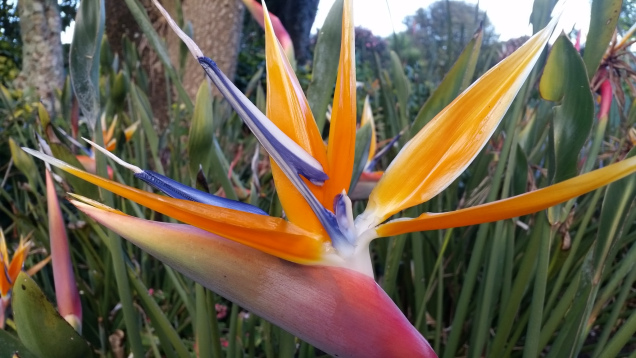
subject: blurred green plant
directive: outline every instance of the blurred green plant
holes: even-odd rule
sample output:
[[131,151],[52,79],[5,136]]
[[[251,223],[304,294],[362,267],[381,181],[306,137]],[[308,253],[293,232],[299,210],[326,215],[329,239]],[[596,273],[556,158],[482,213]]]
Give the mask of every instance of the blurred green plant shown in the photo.
[[[591,357],[634,356],[636,326],[634,287],[636,280],[636,236],[634,203],[634,180],[632,176],[544,212],[490,224],[406,234],[374,241],[371,248],[376,279],[441,357],[515,356]],[[612,71],[611,62],[602,60],[616,25],[601,19],[603,10],[590,14],[600,27],[590,32],[586,42],[599,44],[585,62],[566,38],[559,38],[548,56],[543,56],[494,134],[469,168],[438,196],[406,213],[412,217],[427,212],[452,211],[518,195],[616,162],[633,155],[635,106],[625,72],[613,71],[613,88],[623,88],[624,106],[616,102],[616,90],[603,91],[601,84],[610,76],[594,78],[595,74]],[[92,352],[100,356],[141,355],[173,357],[201,356],[306,357],[325,356],[321,351],[190,280],[129,243],[122,243],[63,200],[60,207],[68,229],[73,267],[83,306],[82,338],[90,343]],[[99,86],[99,117],[109,126],[117,119],[112,136],[118,140],[113,152],[126,161],[201,189],[258,206],[273,215],[282,214],[267,157],[225,102],[211,98],[205,81],[194,106],[181,97],[171,98],[170,126],[160,134],[152,124],[153,110],[148,103],[145,76],[138,67],[139,55],[132,46],[125,47],[125,57],[118,59],[101,55]],[[0,161],[2,225],[10,251],[31,231],[33,245],[23,267],[29,269],[47,257],[50,250],[43,167],[19,164],[9,158],[9,137],[20,146],[36,148],[40,145],[33,132],[43,137],[55,156],[70,163],[84,150],[71,142],[95,134],[84,113],[78,115],[70,86],[60,90],[61,110],[45,122],[28,95],[0,87]],[[368,52],[359,71],[363,83],[357,100],[361,110],[367,94],[376,126],[378,149],[402,132],[404,137],[378,161],[378,170],[386,167],[405,143],[470,84],[483,69],[475,59],[483,49],[479,32],[472,37],[466,28],[465,47],[454,41],[446,70],[440,71],[432,62],[410,67],[406,52],[382,53]],[[320,59],[340,45],[340,24],[333,20],[317,41],[312,77],[300,83],[309,87],[309,102],[319,123],[326,124],[337,69]],[[62,190],[95,198],[130,215],[156,220],[175,221],[128,201],[112,197],[58,171]],[[6,329],[0,333],[0,355],[42,356],[42,352],[31,348],[20,333],[20,305],[8,310]],[[255,104],[265,111],[265,75],[250,68],[243,87]],[[32,276],[45,297],[56,302],[52,271],[48,266]],[[533,21],[536,30],[547,24],[554,2],[536,0]],[[147,189],[128,172],[111,165],[114,180]],[[418,98],[418,80],[429,81],[425,103]],[[126,128],[139,120],[141,125],[129,141],[124,140]],[[207,143],[209,151],[195,160],[191,152]],[[106,160],[96,153],[102,175],[106,175]],[[354,214],[362,212],[365,202],[354,202]],[[613,2],[594,1],[595,7],[614,6]],[[264,50],[259,58],[249,60],[264,66]],[[55,349],[73,348],[58,342]],[[35,282],[25,286],[37,293]],[[339,34],[334,44],[329,31]],[[207,128],[191,135],[194,128]],[[72,333],[62,328],[59,335]]]

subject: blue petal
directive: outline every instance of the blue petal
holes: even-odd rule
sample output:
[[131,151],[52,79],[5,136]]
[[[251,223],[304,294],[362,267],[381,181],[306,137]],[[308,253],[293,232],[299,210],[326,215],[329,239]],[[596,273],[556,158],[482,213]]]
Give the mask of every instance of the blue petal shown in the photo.
[[351,201],[344,191],[342,193],[337,195],[334,199],[334,206],[335,218],[336,218],[338,227],[350,244],[355,244],[356,238],[356,231],[353,217]]
[[401,137],[402,133],[400,133],[397,135],[386,145],[378,152],[375,155],[369,162],[367,166],[366,166],[364,170],[367,171],[372,171],[376,164],[378,160],[388,152],[394,145],[399,139]]
[[241,92],[234,85],[220,70],[214,61],[206,57],[198,57],[199,62],[207,74],[240,117],[246,124],[273,159],[285,172],[288,177],[295,176],[300,174],[316,185],[320,185],[329,178],[324,172],[320,163],[286,135],[270,120]]
[[323,207],[299,176],[302,175],[315,185],[321,185],[328,177],[322,170],[321,164],[287,136],[277,127],[254,105],[238,90],[220,70],[214,61],[206,57],[199,57],[198,60],[208,76],[214,83],[233,108],[248,126],[266,150],[307,202],[327,232],[335,248],[342,254],[353,253],[353,243],[355,239],[351,238],[349,233],[342,231],[334,214]]
[[327,232],[335,248],[343,255],[349,255],[353,253],[355,248],[347,233],[343,233],[334,214],[323,207],[300,177],[302,175],[315,185],[321,185],[329,178],[324,172],[321,164],[271,122],[244,94],[240,92],[220,70],[214,61],[204,56],[197,44],[183,32],[157,0],[153,0],[155,5],[163,15],[171,27],[186,45],[192,54],[199,62],[209,77],[244,122],[254,134],[261,144],[307,202]]
[[167,195],[174,198],[198,202],[214,206],[267,216],[266,212],[257,207],[252,205],[221,197],[201,191],[183,184],[179,182],[157,173],[149,170],[146,170],[142,172],[133,174],[135,177],[145,182],[151,186],[161,191]]

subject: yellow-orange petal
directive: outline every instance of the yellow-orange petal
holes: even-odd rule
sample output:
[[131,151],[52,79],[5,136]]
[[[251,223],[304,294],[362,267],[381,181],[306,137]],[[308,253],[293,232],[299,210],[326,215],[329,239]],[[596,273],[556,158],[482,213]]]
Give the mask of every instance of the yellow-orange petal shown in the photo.
[[112,121],[107,131],[103,131],[103,137],[104,143],[109,143],[113,138],[116,127],[118,120],[117,116],[115,116]]
[[128,127],[124,130],[124,134],[127,142],[130,140],[136,131],[140,123],[139,119],[138,121],[137,121]]
[[620,49],[625,46],[625,45],[629,39],[630,40],[632,35],[633,35],[636,30],[636,23],[634,23],[623,36],[619,42],[614,46],[614,49]]
[[292,67],[285,55],[281,46],[275,36],[273,26],[265,7],[265,27],[267,71],[267,115],[274,124],[322,164],[326,161],[325,147],[305,95]]
[[85,155],[77,155],[76,158],[84,168],[87,171],[91,173],[96,173],[96,163],[95,159],[89,156]]
[[0,232],[0,262],[1,262],[8,266],[10,261],[8,253],[8,249],[6,243],[6,242],[3,231],[1,229]]
[[8,256],[7,248],[5,239],[4,234],[2,230],[0,230],[0,298],[5,297],[9,292],[11,288],[12,284],[9,280],[8,273],[9,266],[10,262]]
[[377,227],[377,232],[380,237],[398,235],[403,233],[466,226],[523,216],[548,208],[608,184],[636,172],[636,157],[632,157],[608,166],[541,189],[513,197],[451,212],[441,213],[426,213],[414,219],[398,219],[390,221]]
[[[95,174],[96,172],[96,163],[95,158],[84,155],[77,155],[76,158],[84,168],[84,169],[90,173]],[[107,170],[109,178],[110,179],[112,179],[114,174],[113,169],[109,166],[107,166]]]
[[5,274],[5,269],[4,265],[1,265],[0,268],[1,272],[0,273],[0,298],[5,297],[7,296],[11,289],[12,285],[12,283],[8,281],[8,277],[6,276],[9,274]]
[[[264,17],[264,24],[266,40],[267,80],[267,116],[276,126],[317,160],[325,169],[327,161],[325,147],[305,96],[294,72],[281,46],[276,38],[271,20],[265,6]],[[307,230],[318,233],[325,233],[324,229],[309,205],[300,193],[276,163],[271,161],[272,171],[278,195],[287,216],[291,222]],[[305,180],[306,184],[319,201],[322,197],[322,189]]]
[[367,166],[371,162],[374,157],[376,153],[377,147],[377,142],[375,125],[373,115],[372,109],[369,101],[369,97],[367,96],[364,103],[360,126],[361,127],[369,123],[371,127],[371,139],[367,161]]
[[205,204],[172,198],[151,193],[122,184],[82,171],[59,160],[28,148],[23,149],[29,153],[73,175],[165,215],[275,256],[291,261],[304,264],[320,262],[325,248],[325,238],[321,236],[305,230],[283,219],[218,207],[210,206]]
[[356,76],[352,0],[345,0],[343,7],[341,44],[339,66],[331,117],[328,147],[327,151],[328,165],[326,173],[329,177],[324,186],[324,196],[322,201],[326,208],[331,208],[334,197],[343,191],[348,192],[353,170],[355,147],[356,123]]
[[117,139],[111,139],[111,140],[107,142],[106,147],[107,150],[112,152],[113,151],[116,149],[117,145]]
[[[257,0],[243,0],[244,4],[254,19],[262,28],[266,30],[265,23],[268,20],[263,20],[266,16],[271,23],[273,31],[288,59],[292,60],[294,57],[294,52],[293,43],[289,34],[278,17],[267,12],[265,4],[261,5]],[[265,16],[264,13],[267,13]]]
[[364,220],[370,221],[372,226],[402,210],[427,201],[450,185],[468,166],[486,143],[500,122],[540,55],[556,24],[554,19],[547,27],[535,35],[514,53],[491,69],[460,95],[425,126],[401,151],[391,164],[370,196],[368,207],[363,215]]
[[29,252],[30,242],[25,240],[21,239],[17,249],[14,253],[10,264],[7,271],[11,282],[15,282],[15,280],[22,269],[26,258]]
[[32,266],[27,270],[26,271],[27,275],[32,276],[36,274],[38,272],[43,268],[51,261],[52,257],[50,255],[46,257],[46,258]]

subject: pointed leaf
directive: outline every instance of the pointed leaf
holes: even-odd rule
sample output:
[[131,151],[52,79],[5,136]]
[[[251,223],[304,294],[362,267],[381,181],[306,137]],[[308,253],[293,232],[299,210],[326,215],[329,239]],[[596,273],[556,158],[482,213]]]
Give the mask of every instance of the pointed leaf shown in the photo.
[[314,55],[312,73],[312,79],[307,90],[307,97],[317,124],[318,129],[322,133],[326,120],[327,108],[333,92],[333,85],[336,80],[338,72],[338,57],[334,55],[339,52],[341,45],[342,17],[344,0],[336,0],[333,4],[328,14],[322,27],[319,31],[316,46],[314,50]]
[[390,53],[392,77],[396,92],[398,102],[400,123],[401,130],[408,128],[410,121],[408,117],[409,113],[408,108],[408,100],[411,92],[409,80],[405,73],[400,59],[395,51],[391,51]]
[[593,77],[597,70],[604,54],[606,52],[616,27],[621,9],[623,0],[592,0],[590,26],[585,45],[585,49],[583,58],[587,69],[589,80]]
[[[15,166],[25,175],[29,183],[33,186],[37,183],[38,171],[33,158],[23,151],[13,138],[9,138],[9,145],[11,153],[11,157]],[[37,188],[33,188],[34,190]]]
[[349,189],[350,192],[356,187],[361,175],[366,168],[370,150],[370,146],[372,142],[373,127],[369,122],[358,129],[356,136],[356,143],[354,163],[354,168]]
[[16,281],[13,293],[12,304],[18,335],[25,347],[35,354],[41,357],[60,358],[76,358],[92,357],[93,353],[88,343],[61,317],[36,284],[26,273],[20,273]]
[[212,148],[211,142],[214,135],[213,130],[213,118],[212,99],[208,81],[204,80],[201,84],[197,93],[193,116],[190,128],[188,140],[188,147],[190,179],[194,183],[201,166],[204,173],[208,173],[210,166],[210,159]]
[[[363,112],[361,116],[360,125],[361,128],[365,126],[368,122],[371,128],[371,139],[367,159],[367,165],[371,164],[373,159],[376,154],[377,146],[377,136],[375,126],[375,122],[373,116],[373,112],[369,101],[369,97],[367,96],[364,103],[363,108]],[[366,167],[365,170],[372,170],[372,168]],[[356,139],[356,143],[359,141]]]
[[224,165],[227,163],[227,159],[224,155],[223,151],[218,142],[217,138],[213,136],[212,144],[211,167],[211,171],[210,171],[212,182],[220,183],[227,198],[233,200],[238,200],[238,196],[235,189],[232,184],[231,180],[228,177],[229,166],[230,165]]
[[577,165],[579,154],[589,135],[592,127],[594,110],[592,96],[586,77],[585,67],[582,60],[569,39],[562,34],[554,44],[548,57],[540,83],[540,91],[543,98],[555,102],[560,102],[560,106],[555,106],[552,124],[553,131],[555,159],[553,165],[554,169],[549,175],[553,184],[572,177],[578,173]]
[[163,166],[158,156],[159,144],[159,139],[153,125],[152,117],[152,110],[148,98],[134,82],[131,86],[131,90],[132,108],[138,121],[140,122],[149,145],[155,170],[161,174],[163,174]]
[[550,20],[550,16],[558,0],[535,0],[533,3],[533,7],[532,12],[530,17],[530,21],[533,27],[533,33],[537,33],[537,32],[548,24]]
[[99,97],[99,67],[101,43],[104,30],[105,13],[103,0],[81,1],[75,21],[75,29],[69,55],[69,71],[72,85],[80,107],[84,115],[89,120],[91,130],[99,130],[95,126],[99,117],[100,110]]

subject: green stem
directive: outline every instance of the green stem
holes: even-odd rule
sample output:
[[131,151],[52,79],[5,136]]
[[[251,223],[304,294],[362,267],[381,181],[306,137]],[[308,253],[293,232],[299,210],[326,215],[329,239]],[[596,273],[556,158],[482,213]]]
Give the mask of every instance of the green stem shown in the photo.
[[543,319],[545,298],[548,275],[548,269],[550,257],[550,248],[551,242],[555,235],[555,231],[551,230],[547,233],[547,226],[545,220],[545,216],[541,215],[536,229],[542,231],[541,238],[541,244],[539,252],[530,311],[528,330],[523,355],[524,358],[533,358],[538,356],[539,352],[539,342],[541,331],[541,327]]
[[211,333],[210,323],[208,319],[208,309],[206,297],[206,291],[204,287],[197,283],[195,285],[196,315],[195,317],[196,333],[196,339],[198,350],[198,358],[212,358]]
[[[121,302],[123,315],[127,330],[127,340],[130,344],[132,353],[136,357],[144,357],[144,349],[142,343],[138,315],[134,308],[131,290],[124,258],[124,252],[122,247],[121,238],[109,231],[107,237],[108,246],[110,250],[118,293]],[[106,159],[103,154],[97,152],[95,155],[98,174],[103,177],[108,177],[106,166]],[[100,190],[105,204],[112,207],[114,202],[112,193],[104,190]],[[95,139],[98,145],[103,146],[103,137],[101,129],[94,131]]]

